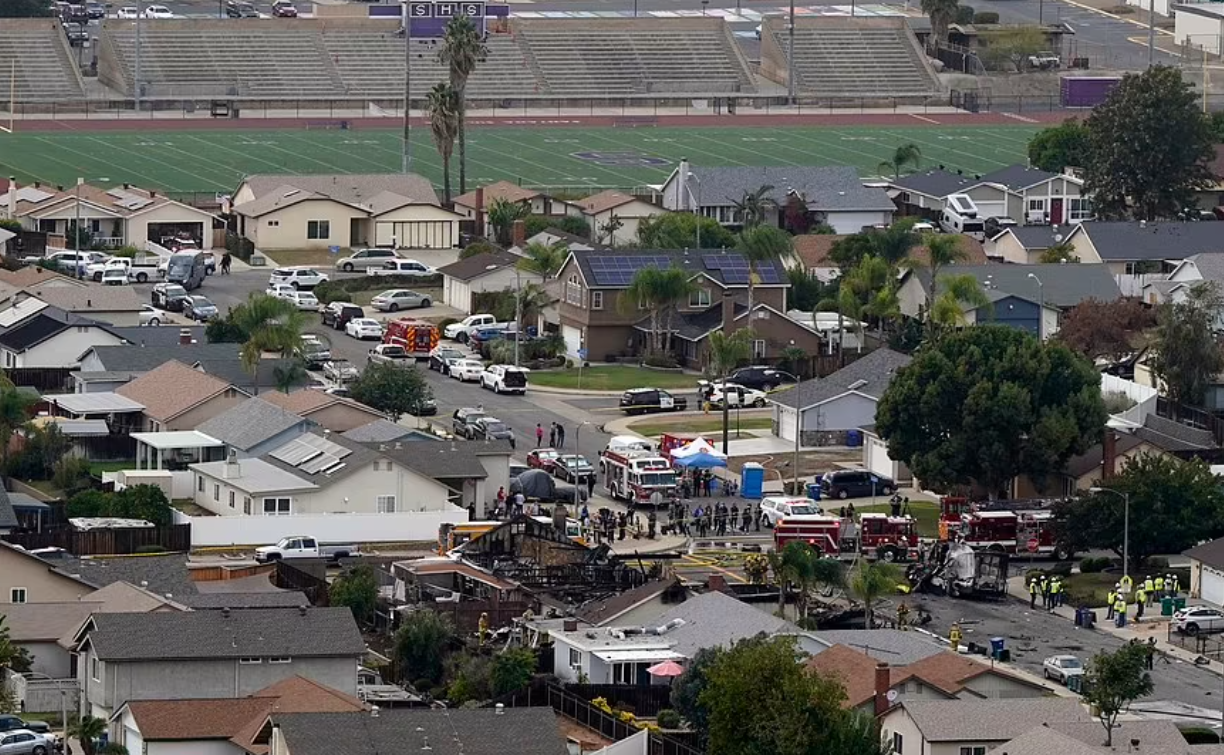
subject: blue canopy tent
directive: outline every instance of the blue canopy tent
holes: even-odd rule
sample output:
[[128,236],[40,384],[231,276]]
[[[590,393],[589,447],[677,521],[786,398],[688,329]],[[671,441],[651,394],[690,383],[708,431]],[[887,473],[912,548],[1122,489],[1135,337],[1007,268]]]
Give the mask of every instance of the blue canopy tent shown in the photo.
[[707,453],[699,453],[691,456],[680,458],[674,461],[675,465],[687,469],[704,469],[716,467],[727,467],[726,460]]

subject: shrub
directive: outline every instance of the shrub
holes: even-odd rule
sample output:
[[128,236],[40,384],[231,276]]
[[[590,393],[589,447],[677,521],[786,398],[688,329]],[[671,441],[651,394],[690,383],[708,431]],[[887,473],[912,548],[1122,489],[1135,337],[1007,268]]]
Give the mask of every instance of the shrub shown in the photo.
[[497,250],[497,247],[487,241],[479,240],[471,243],[460,252],[459,259],[466,259],[470,257],[485,253],[489,253]]
[[339,291],[331,294],[327,303],[338,302],[345,302],[350,303],[353,301],[352,294],[345,291]]
[[1080,561],[1080,573],[1094,573],[1101,572],[1113,565],[1113,559],[1106,557],[1086,557]]
[[676,729],[680,727],[680,716],[677,711],[670,709],[661,709],[657,715],[657,721],[660,728],[665,729]]
[[526,238],[530,238],[550,228],[554,228],[576,236],[590,238],[590,226],[583,218],[572,216],[557,216],[529,215],[524,221]]
[[975,24],[999,24],[999,14],[996,12],[977,12],[973,14],[972,21]]
[[661,354],[652,354],[647,356],[643,359],[643,363],[648,366],[658,368],[675,368],[678,366],[674,358],[669,355]]

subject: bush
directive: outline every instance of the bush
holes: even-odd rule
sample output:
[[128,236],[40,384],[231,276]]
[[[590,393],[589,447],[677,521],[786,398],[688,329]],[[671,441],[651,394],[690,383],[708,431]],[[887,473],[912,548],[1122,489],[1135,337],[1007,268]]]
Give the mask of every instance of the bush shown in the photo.
[[487,241],[479,240],[471,243],[460,252],[458,259],[466,259],[470,257],[485,253],[491,253],[499,248]]
[[651,367],[660,368],[675,368],[679,366],[676,361],[672,356],[663,354],[652,354],[646,356],[643,360],[643,364]]
[[590,226],[583,218],[572,216],[557,216],[530,215],[524,221],[526,238],[530,238],[550,228],[554,228],[582,238],[590,238]]
[[681,718],[678,712],[672,709],[661,709],[657,715],[657,722],[660,728],[665,729],[676,729],[680,727]]
[[163,546],[155,544],[139,546],[135,549],[135,554],[151,554],[166,553],[167,549]]
[[976,12],[973,16],[973,24],[999,24],[999,14],[995,12]]
[[91,480],[90,465],[85,459],[73,457],[63,457],[54,464],[51,480],[54,486],[69,496],[87,488],[91,487]]
[[1199,727],[1183,729],[1181,732],[1188,745],[1211,744],[1216,744],[1222,741],[1215,731],[1211,729]]
[[1113,565],[1113,559],[1106,557],[1086,557],[1080,561],[1079,567],[1081,573],[1095,573],[1104,571]]
[[351,303],[353,300],[352,294],[346,291],[340,291],[331,294],[327,303],[338,302],[342,302]]

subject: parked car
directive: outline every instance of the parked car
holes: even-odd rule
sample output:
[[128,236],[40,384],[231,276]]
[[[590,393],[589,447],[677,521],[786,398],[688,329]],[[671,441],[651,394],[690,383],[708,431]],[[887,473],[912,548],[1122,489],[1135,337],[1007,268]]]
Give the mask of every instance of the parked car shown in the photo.
[[189,297],[187,291],[180,285],[169,283],[159,283],[154,285],[151,294],[151,301],[154,306],[172,312],[182,312],[186,301]]
[[295,291],[286,298],[286,300],[292,302],[299,311],[317,311],[319,307],[319,302],[315,295],[308,291]]
[[203,296],[197,295],[192,295],[185,298],[182,307],[183,314],[191,319],[203,322],[218,316],[219,310],[210,300]]
[[748,366],[736,370],[729,375],[725,382],[742,385],[756,390],[769,391],[786,382],[793,382],[789,377],[770,367],[764,366]]
[[1068,684],[1069,679],[1074,676],[1082,676],[1085,671],[1083,664],[1075,655],[1057,655],[1044,659],[1043,664],[1043,677],[1057,681],[1064,685]]
[[71,46],[82,46],[89,40],[90,36],[88,30],[82,23],[72,22],[67,22],[62,25],[68,41]]
[[561,454],[553,448],[537,448],[529,452],[526,458],[526,462],[529,468],[542,469],[551,472],[552,468],[556,463]]
[[272,16],[280,18],[295,18],[299,15],[296,7],[288,0],[275,0],[272,6]]
[[557,462],[552,466],[552,473],[557,477],[571,483],[578,484],[586,483],[595,473],[594,469],[590,462],[582,455],[567,454],[558,458]]
[[378,276],[407,276],[424,277],[436,275],[435,269],[418,261],[409,259],[393,259],[384,261],[382,266],[370,266],[366,268],[367,275]]
[[724,401],[731,407],[764,407],[767,402],[767,396],[763,391],[752,389],[742,385],[731,383],[714,384],[708,399],[712,404],[721,408]]
[[259,18],[260,15],[252,3],[239,0],[226,0],[225,9],[226,15],[231,18]]
[[277,283],[272,283],[266,288],[264,294],[277,298],[287,298],[298,290],[289,284]]
[[173,19],[175,16],[166,5],[148,5],[143,12],[146,19]]
[[321,368],[332,359],[329,345],[316,335],[306,334],[301,337],[298,354],[308,370],[316,370]]
[[55,747],[54,742],[50,737],[25,729],[15,729],[0,734],[0,755],[49,755]]
[[621,410],[628,415],[643,414],[654,412],[685,411],[687,407],[687,398],[680,396],[673,396],[670,392],[655,388],[637,388],[626,391],[621,397],[619,405]]
[[461,382],[479,382],[484,372],[484,364],[480,361],[472,359],[461,359],[451,362],[448,374],[453,378],[457,379]]
[[322,324],[338,330],[345,328],[349,321],[366,317],[364,311],[360,306],[346,302],[331,302],[324,307],[321,312],[321,320]]
[[141,16],[138,8],[134,6],[126,6],[119,9],[116,14],[116,18],[122,20],[136,20]]
[[495,324],[496,318],[490,314],[472,314],[457,322],[447,325],[442,333],[446,338],[462,342],[466,341],[470,330],[477,327]]
[[349,256],[338,259],[335,264],[335,269],[347,272],[374,267],[379,269],[387,261],[397,258],[395,251],[387,248],[368,248],[358,250]]
[[467,439],[475,439],[479,431],[477,423],[481,419],[488,417],[482,408],[459,408],[452,414],[452,430],[454,434]]
[[127,285],[129,282],[129,270],[127,266],[121,265],[111,265],[104,270],[101,277],[101,283],[108,286],[119,285]]
[[409,414],[420,417],[425,416],[435,416],[438,412],[436,401],[431,397],[419,398],[407,409]]
[[344,327],[346,334],[359,340],[364,340],[369,339],[380,340],[383,336],[384,329],[382,323],[373,319],[360,317],[348,320]]
[[476,421],[477,433],[473,439],[494,440],[509,440],[513,449],[515,446],[515,437],[512,430],[502,421],[494,417],[487,416],[481,418]]
[[896,486],[893,480],[864,470],[839,470],[825,473],[820,480],[822,496],[843,499],[876,495],[881,496],[889,496],[895,491]]
[[16,715],[10,714],[0,714],[0,732],[6,732],[16,730],[28,730],[40,734],[48,734],[52,733],[50,726],[47,722],[33,719],[27,721]]
[[430,370],[434,370],[444,375],[449,375],[450,369],[450,365],[455,361],[465,358],[466,354],[456,349],[444,347],[438,347],[431,352],[428,365]]
[[307,558],[324,558],[335,561],[344,558],[358,557],[362,554],[356,544],[337,545],[321,545],[315,538],[307,536],[291,536],[280,539],[276,545],[255,548],[255,561],[265,563],[274,561]]
[[371,306],[380,311],[396,312],[402,309],[417,308],[426,308],[432,305],[428,296],[417,292],[405,289],[396,289],[382,292],[374,297],[371,301]]
[[765,519],[768,526],[773,528],[782,519],[819,516],[823,514],[823,510],[817,502],[808,498],[766,497],[761,500],[760,508],[761,516]]
[[352,363],[345,359],[333,359],[323,364],[323,372],[325,376],[340,385],[356,379],[360,376],[360,371]]
[[139,315],[139,325],[144,326],[158,326],[165,322],[169,321],[169,313],[154,306],[149,304],[144,304]]
[[104,4],[100,2],[87,2],[85,5],[87,18],[91,20],[97,20],[104,19],[106,15],[106,9]]
[[392,344],[380,344],[368,352],[368,361],[372,364],[377,363],[401,366],[414,366],[415,358],[406,351],[403,346]]
[[309,267],[288,267],[275,269],[270,276],[269,285],[276,284],[287,284],[296,289],[312,289],[320,283],[325,282],[329,279],[327,275]]
[[493,391],[498,394],[505,393],[516,393],[524,396],[528,387],[527,373],[526,369],[505,365],[492,365],[483,371],[480,380],[481,387]]
[[1203,606],[1193,606],[1175,612],[1172,620],[1173,628],[1184,634],[1193,635],[1224,630],[1224,612],[1219,609]]

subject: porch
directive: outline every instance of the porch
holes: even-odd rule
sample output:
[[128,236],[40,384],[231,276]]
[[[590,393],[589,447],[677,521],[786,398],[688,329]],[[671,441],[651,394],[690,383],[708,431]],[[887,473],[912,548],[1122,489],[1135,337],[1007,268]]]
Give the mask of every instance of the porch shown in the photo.
[[185,431],[141,432],[132,433],[131,437],[136,441],[136,470],[158,470],[185,471],[190,464],[224,460],[225,455],[223,442],[195,430]]

